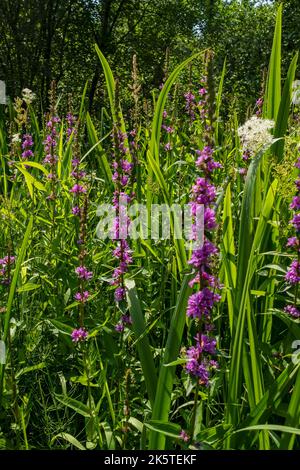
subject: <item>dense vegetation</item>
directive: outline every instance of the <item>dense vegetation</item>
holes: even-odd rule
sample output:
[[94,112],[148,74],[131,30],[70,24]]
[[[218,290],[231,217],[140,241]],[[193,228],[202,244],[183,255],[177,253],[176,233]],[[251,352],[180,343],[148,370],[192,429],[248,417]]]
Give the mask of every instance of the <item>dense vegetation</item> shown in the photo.
[[[299,449],[300,392],[299,339],[300,225],[299,82],[295,81],[298,53],[290,50],[291,34],[297,35],[295,23],[282,30],[282,18],[297,17],[298,2],[287,1],[281,6],[261,2],[109,1],[46,2],[43,9],[34,0],[26,2],[3,1],[1,28],[2,71],[10,98],[0,111],[0,448],[8,449]],[[155,205],[163,207],[170,222],[170,237],[154,236],[149,224],[135,224],[139,237],[131,231],[138,214],[152,216]],[[187,206],[193,225],[187,237],[177,237],[181,222],[169,208]],[[199,206],[204,232],[201,244],[195,247]],[[110,236],[101,236],[109,215],[114,211]]]

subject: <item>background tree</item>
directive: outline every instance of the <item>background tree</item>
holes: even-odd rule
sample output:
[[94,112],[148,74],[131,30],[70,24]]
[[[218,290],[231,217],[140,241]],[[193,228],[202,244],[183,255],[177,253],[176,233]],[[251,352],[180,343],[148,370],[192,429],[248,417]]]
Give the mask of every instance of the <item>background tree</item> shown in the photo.
[[[254,101],[260,92],[263,70],[267,67],[273,31],[276,2],[247,0],[45,0],[2,0],[0,14],[0,78],[6,81],[9,95],[16,96],[25,85],[33,89],[41,97],[43,104],[47,107],[47,91],[53,78],[65,97],[69,92],[78,97],[86,81],[90,80],[88,93],[90,110],[97,110],[102,100],[104,89],[102,71],[94,49],[96,42],[108,59],[115,74],[122,83],[123,90],[130,81],[132,56],[137,55],[143,94],[148,98],[153,87],[158,87],[163,78],[166,49],[170,52],[170,69],[192,53],[207,47],[213,48],[215,55],[215,70],[219,74],[226,56],[227,62],[226,92],[233,91],[243,114],[249,100]],[[297,25],[300,18],[300,6],[298,0],[284,0],[284,14],[283,56],[288,64],[290,54],[300,45],[300,36]]]

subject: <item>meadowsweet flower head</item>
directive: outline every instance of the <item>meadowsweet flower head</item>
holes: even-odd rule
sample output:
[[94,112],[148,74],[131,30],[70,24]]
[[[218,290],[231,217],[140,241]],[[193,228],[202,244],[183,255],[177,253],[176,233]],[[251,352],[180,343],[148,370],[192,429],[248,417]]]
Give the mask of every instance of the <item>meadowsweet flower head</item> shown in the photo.
[[271,144],[273,140],[273,136],[270,132],[274,127],[275,123],[270,120],[258,118],[257,116],[252,116],[244,125],[238,128],[238,134],[240,138],[243,148],[244,153],[248,152],[252,155],[256,154],[261,147],[265,145]]
[[292,84],[292,103],[297,106],[300,104],[300,81],[298,80],[294,80]]

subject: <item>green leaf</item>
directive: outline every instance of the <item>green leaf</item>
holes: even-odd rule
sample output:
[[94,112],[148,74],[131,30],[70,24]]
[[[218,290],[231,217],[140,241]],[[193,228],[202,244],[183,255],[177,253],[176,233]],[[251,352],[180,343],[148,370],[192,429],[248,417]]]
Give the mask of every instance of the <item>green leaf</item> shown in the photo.
[[30,366],[23,368],[17,372],[15,377],[18,378],[22,375],[26,374],[26,373],[45,368],[47,364],[45,362],[41,362],[41,363],[31,366]]
[[231,205],[231,185],[229,183],[226,189],[223,212],[223,235],[221,245],[225,271],[225,276],[226,294],[228,305],[228,311],[231,333],[233,328],[234,308],[234,296],[236,285],[237,268],[235,262],[235,251],[234,236]]
[[273,430],[276,431],[293,434],[300,435],[300,429],[288,426],[272,424],[263,424],[259,425],[251,426],[245,428],[234,431],[234,433],[238,433],[246,431],[266,430],[269,431]]
[[72,409],[81,415],[87,418],[91,418],[91,413],[89,407],[83,403],[75,399],[61,395],[55,394],[55,398],[60,402],[66,406]]
[[161,420],[152,420],[147,423],[146,421],[144,424],[147,428],[155,432],[164,436],[167,436],[172,437],[176,439],[179,439],[181,428],[179,425],[173,423],[160,421]]
[[49,320],[48,320],[50,324],[52,324],[56,329],[62,333],[67,335],[70,336],[74,328],[57,320],[51,319]]
[[[177,360],[179,354],[186,318],[186,308],[187,300],[191,292],[191,290],[188,284],[191,276],[190,275],[186,275],[183,280],[171,322],[166,344],[163,360],[160,368],[155,402],[152,413],[152,421],[162,420],[164,422],[168,421],[171,403],[171,397],[175,375],[176,366],[165,367],[164,364],[169,364]],[[165,440],[164,436],[154,431],[150,433],[149,442],[149,448],[154,450],[157,449],[164,449],[165,444]]]
[[53,437],[51,440],[51,444],[53,444],[57,439],[61,438],[65,440],[71,444],[75,447],[80,450],[86,450],[86,449],[75,437],[70,434],[63,432],[61,432]]
[[136,345],[141,363],[142,368],[148,394],[151,403],[153,406],[155,398],[157,379],[157,375],[152,354],[150,348],[148,336],[144,336],[144,334],[146,327],[140,303],[136,290],[134,281],[126,279],[125,283],[127,290],[126,294],[127,296],[129,310],[133,321],[133,329],[137,339],[141,336],[143,336],[141,340],[137,341]]
[[205,52],[204,50],[193,55],[178,65],[175,69],[170,75],[166,81],[160,93],[155,107],[155,111],[152,123],[151,139],[150,144],[150,152],[153,157],[159,166],[159,148],[164,107],[167,100],[169,91],[180,73],[187,65],[197,57]]
[[[285,83],[281,100],[277,119],[274,134],[274,138],[282,138],[285,136],[287,129],[291,103],[292,91],[292,85],[295,78],[296,69],[298,60],[298,53],[296,53],[292,60],[290,65]],[[275,143],[272,149],[273,153],[277,156],[278,162],[283,158],[284,150],[284,139],[280,139],[279,141]]]
[[267,83],[265,97],[264,101],[263,116],[266,118],[276,121],[279,108],[280,104],[281,92],[281,43],[282,21],[282,4],[280,4],[277,11],[277,15],[272,48],[269,66]]
[[29,282],[25,284],[17,289],[18,294],[19,293],[26,292],[38,289],[41,287],[41,284],[38,284],[30,283]]
[[36,162],[30,161],[23,161],[19,163],[18,162],[17,166],[21,166],[22,168],[26,168],[26,166],[32,167],[36,168],[40,170],[46,175],[48,175],[49,172],[47,170],[44,166]]
[[221,106],[222,98],[223,87],[226,70],[226,57],[224,60],[223,67],[220,79],[219,86],[216,99],[215,118],[215,140],[218,145],[219,143],[219,126],[220,110]]
[[[6,343],[9,329],[12,309],[18,279],[22,265],[24,261],[32,229],[33,225],[33,216],[31,216],[28,223],[20,250],[17,254],[17,258],[16,265],[10,287],[9,292],[4,321],[3,335],[2,338],[3,342]],[[0,364],[0,396],[2,400],[3,380],[4,378],[5,364]]]
[[105,76],[108,93],[111,108],[113,117],[113,120],[116,121],[115,98],[115,83],[112,72],[108,63],[105,57],[102,53],[96,43],[95,45],[95,49],[98,56],[101,62]]
[[87,128],[89,139],[98,158],[99,164],[106,184],[108,188],[112,188],[112,175],[110,167],[108,163],[104,149],[102,147],[97,135],[96,130],[90,116],[87,111],[86,118]]

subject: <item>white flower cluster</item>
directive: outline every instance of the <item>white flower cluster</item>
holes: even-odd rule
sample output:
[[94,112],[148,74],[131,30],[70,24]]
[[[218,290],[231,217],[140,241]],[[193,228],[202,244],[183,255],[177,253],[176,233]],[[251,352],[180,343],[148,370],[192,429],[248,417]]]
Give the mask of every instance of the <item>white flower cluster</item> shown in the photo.
[[35,93],[34,93],[28,88],[24,88],[22,91],[22,97],[26,104],[31,104],[33,102],[36,97]]
[[292,102],[293,104],[298,106],[300,103],[300,81],[298,80],[297,80],[292,83]]
[[270,132],[274,127],[275,124],[274,121],[260,118],[254,115],[242,126],[238,128],[238,134],[242,144],[244,152],[248,152],[252,155],[256,153],[262,146],[267,145],[272,143],[273,137]]
[[13,133],[11,142],[14,143],[20,143],[21,141],[20,134],[16,133],[18,134],[14,134]]

